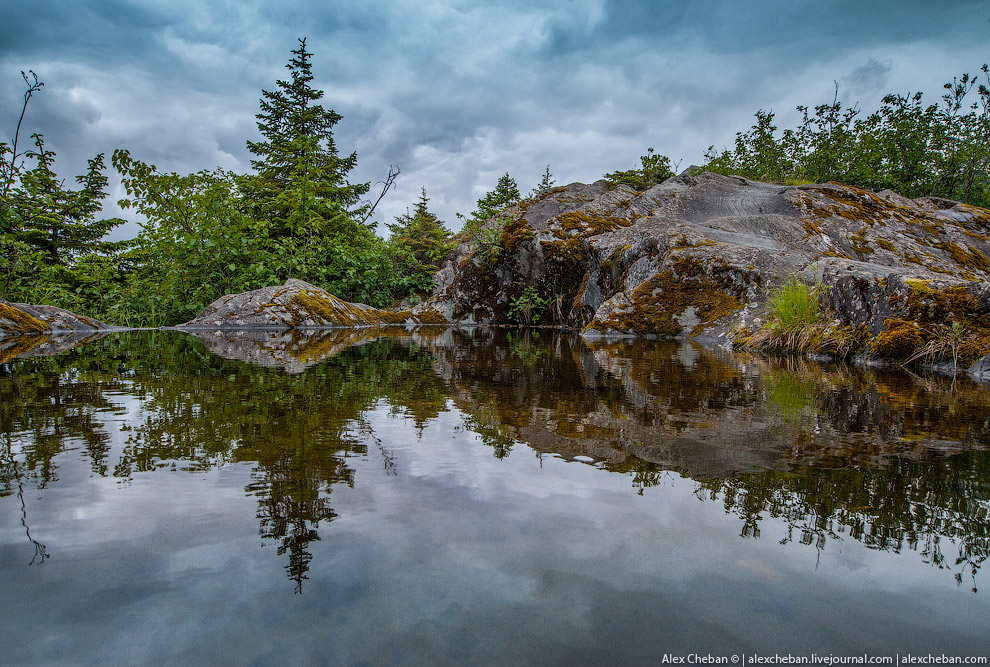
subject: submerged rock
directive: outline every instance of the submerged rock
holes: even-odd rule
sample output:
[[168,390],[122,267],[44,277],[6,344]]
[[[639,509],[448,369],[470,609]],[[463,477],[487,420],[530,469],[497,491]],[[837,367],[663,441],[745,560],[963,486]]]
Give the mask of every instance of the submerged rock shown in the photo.
[[694,337],[729,343],[743,330],[757,330],[766,323],[768,293],[792,277],[823,286],[827,308],[842,326],[864,327],[875,337],[891,318],[917,319],[923,311],[934,324],[957,304],[975,325],[990,324],[990,211],[937,198],[907,199],[889,191],[878,193],[832,183],[792,187],[709,173],[676,176],[642,193],[603,181],[560,188],[505,212],[509,220],[501,234],[501,252],[486,254],[463,243],[437,274],[438,287],[421,308],[437,310],[454,323],[498,324],[539,318],[539,323],[582,328],[586,337]]
[[444,322],[426,311],[415,317],[410,311],[389,311],[373,308],[364,304],[346,302],[322,289],[297,279],[288,279],[285,284],[221,297],[205,308],[196,318],[177,327],[181,329],[269,329],[274,330],[385,326],[392,325],[412,325]]
[[91,332],[110,329],[108,325],[96,320],[77,314],[65,309],[47,305],[32,305],[0,301],[0,338],[7,336],[17,336],[67,332]]

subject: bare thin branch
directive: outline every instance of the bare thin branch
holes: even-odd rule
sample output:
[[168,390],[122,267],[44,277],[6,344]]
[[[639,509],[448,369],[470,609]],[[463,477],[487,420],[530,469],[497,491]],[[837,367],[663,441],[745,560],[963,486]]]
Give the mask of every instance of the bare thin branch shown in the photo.
[[380,182],[383,186],[382,190],[375,202],[368,210],[360,222],[363,224],[372,216],[377,206],[384,197],[387,192],[392,188],[396,179],[401,172],[397,166],[390,165],[388,174],[384,182]]

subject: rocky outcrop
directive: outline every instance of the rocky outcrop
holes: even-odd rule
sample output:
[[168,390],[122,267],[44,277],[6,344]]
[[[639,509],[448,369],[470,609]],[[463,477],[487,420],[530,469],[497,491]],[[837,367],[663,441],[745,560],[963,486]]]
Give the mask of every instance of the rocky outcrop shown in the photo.
[[45,305],[32,305],[0,301],[0,338],[11,336],[37,335],[42,334],[72,332],[92,332],[110,329],[106,324],[61,308]]
[[368,327],[398,325],[413,325],[446,322],[425,309],[416,315],[409,311],[388,311],[376,309],[364,304],[346,302],[324,290],[300,280],[290,279],[284,285],[267,287],[243,293],[223,296],[212,303],[194,319],[176,327],[182,329],[267,329],[271,330],[322,329],[344,327]]
[[462,244],[438,273],[438,287],[421,308],[437,310],[452,322],[485,324],[522,321],[527,303],[541,323],[581,328],[587,336],[695,337],[729,343],[743,330],[756,330],[766,323],[769,290],[793,277],[822,285],[828,309],[843,326],[864,327],[874,336],[884,331],[888,320],[901,318],[937,322],[955,313],[974,326],[990,325],[990,211],[937,198],[907,199],[889,191],[877,193],[831,183],[791,187],[708,173],[673,177],[643,193],[602,181],[559,188],[506,212],[500,252]]

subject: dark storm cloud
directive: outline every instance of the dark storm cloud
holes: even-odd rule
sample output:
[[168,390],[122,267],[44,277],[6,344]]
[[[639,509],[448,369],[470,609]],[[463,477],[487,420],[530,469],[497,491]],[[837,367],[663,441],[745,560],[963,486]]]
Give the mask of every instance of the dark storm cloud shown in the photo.
[[314,54],[315,85],[327,92],[323,103],[345,116],[335,130],[339,148],[360,155],[354,180],[380,181],[390,164],[400,164],[404,174],[381,208],[386,221],[405,208],[425,185],[437,212],[450,223],[456,210],[467,213],[501,173],[510,171],[528,191],[548,162],[558,181],[593,180],[606,171],[632,166],[648,145],[688,163],[699,161],[706,146],[730,143],[734,132],[748,126],[756,108],[774,109],[785,122],[795,105],[828,102],[834,82],[866,106],[888,90],[938,90],[942,82],[963,71],[975,71],[986,59],[990,12],[983,1],[893,2],[767,0],[758,3],[718,0],[703,2],[426,2],[371,0],[364,2],[266,2],[122,1],[30,2],[0,0],[0,137],[10,136],[20,105],[19,69],[34,68],[47,84],[28,112],[30,131],[41,130],[59,154],[58,167],[77,173],[91,155],[121,146],[167,170],[250,169],[245,141],[256,136],[255,117],[261,89],[272,89],[300,35]]

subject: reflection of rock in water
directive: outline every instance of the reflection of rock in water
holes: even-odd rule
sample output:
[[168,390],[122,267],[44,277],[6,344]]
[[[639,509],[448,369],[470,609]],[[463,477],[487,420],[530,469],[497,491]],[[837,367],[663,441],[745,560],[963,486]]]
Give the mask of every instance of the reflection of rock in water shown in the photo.
[[336,355],[350,347],[388,335],[388,330],[376,328],[351,329],[313,330],[306,331],[296,330],[279,331],[261,330],[189,331],[189,333],[201,341],[211,353],[226,359],[244,361],[266,367],[279,368],[291,374],[300,373],[329,357]]
[[509,334],[509,339],[486,346],[466,345],[431,349],[438,360],[436,371],[449,382],[457,407],[470,415],[471,425],[504,456],[514,439],[541,451],[594,457],[613,470],[671,469],[701,479],[759,470],[794,470],[810,467],[881,467],[897,456],[922,460],[968,449],[983,449],[990,443],[990,425],[979,419],[944,420],[944,411],[952,406],[960,415],[984,413],[990,406],[990,395],[976,387],[940,387],[939,381],[855,368],[795,362],[788,365],[692,344],[639,341],[585,343],[576,337],[544,334]]
[[601,468],[631,475],[634,487],[661,486],[674,469],[694,479],[698,498],[718,502],[740,518],[742,537],[760,537],[762,521],[771,516],[785,526],[773,539],[823,547],[828,540],[854,539],[878,551],[915,551],[931,566],[951,572],[960,586],[965,580],[976,591],[976,574],[990,554],[990,480],[987,455],[976,450],[990,447],[990,393],[972,383],[839,366],[824,366],[801,360],[771,361],[699,345],[640,341],[584,344],[571,336],[519,334],[504,342],[432,348],[437,373],[448,381],[456,406],[467,415],[467,424],[502,459],[521,441],[539,452],[558,454],[574,460],[597,459]]
[[[216,357],[182,334],[157,334],[151,345],[124,344],[145,334],[113,339],[47,363],[14,362],[0,369],[0,433],[23,433],[20,468],[0,467],[0,496],[12,493],[18,476],[39,486],[57,482],[56,456],[84,442],[94,475],[122,478],[168,469],[203,470],[235,461],[255,465],[247,492],[257,498],[261,535],[288,557],[287,572],[300,591],[312,556],[309,546],[337,515],[331,500],[334,487],[355,485],[353,459],[375,442],[389,474],[402,470],[362,416],[385,403],[411,419],[419,432],[454,402],[472,430],[503,457],[522,441],[537,451],[573,458],[591,456],[604,469],[631,475],[636,487],[661,484],[671,469],[696,478],[699,495],[718,500],[743,519],[743,535],[758,536],[762,515],[782,516],[798,540],[814,544],[843,531],[877,549],[919,548],[933,563],[950,559],[930,541],[965,535],[959,556],[974,573],[987,555],[987,500],[990,496],[990,458],[979,453],[945,456],[990,444],[990,393],[969,383],[798,361],[780,363],[691,344],[642,341],[587,343],[577,336],[558,332],[431,328],[403,329],[329,330],[309,333],[254,331],[195,334]],[[102,416],[115,409],[119,393],[142,397],[142,419],[131,427],[116,464]]]
[[60,354],[83,344],[94,342],[106,336],[108,332],[95,333],[89,331],[82,332],[11,337],[0,339],[0,363],[4,363],[20,358],[50,356]]

